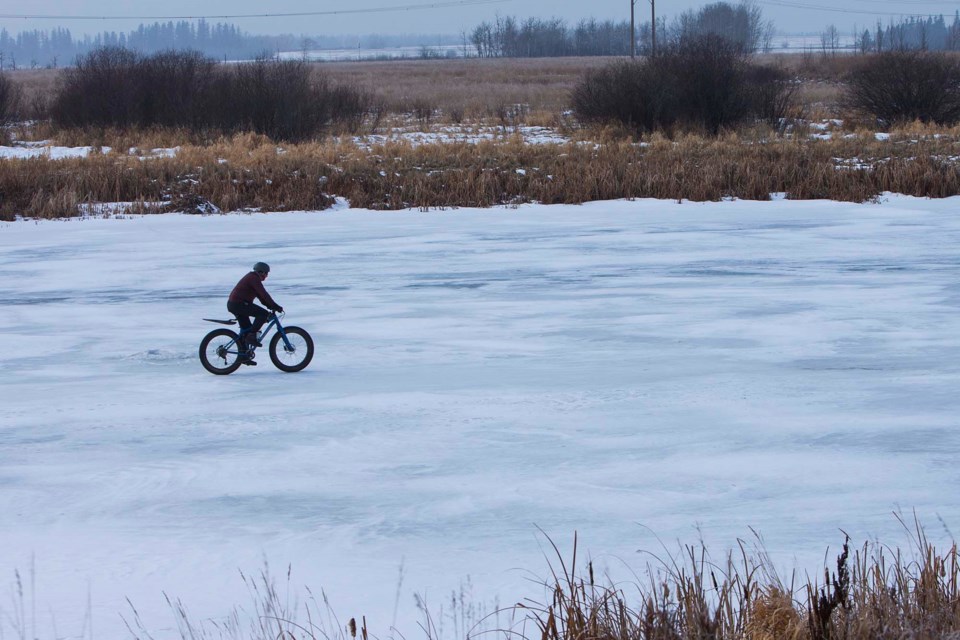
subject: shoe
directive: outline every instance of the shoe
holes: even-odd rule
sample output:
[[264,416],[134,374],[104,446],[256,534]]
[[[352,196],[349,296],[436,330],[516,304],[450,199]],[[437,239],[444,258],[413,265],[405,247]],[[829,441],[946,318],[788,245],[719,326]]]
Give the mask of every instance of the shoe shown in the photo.
[[250,359],[246,359],[242,361],[242,365],[243,364],[247,366],[257,366],[257,362],[254,360]]
[[248,346],[253,347],[261,347],[263,346],[257,337],[256,334],[251,332],[245,336],[245,341]]

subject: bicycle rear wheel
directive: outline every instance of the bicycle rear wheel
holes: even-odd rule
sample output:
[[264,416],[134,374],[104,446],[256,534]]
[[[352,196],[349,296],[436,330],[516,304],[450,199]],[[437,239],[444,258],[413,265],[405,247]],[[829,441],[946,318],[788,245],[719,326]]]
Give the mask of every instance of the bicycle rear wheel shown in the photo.
[[234,332],[227,329],[217,329],[207,334],[201,342],[199,349],[199,357],[202,364],[207,371],[216,375],[227,375],[237,370],[241,366],[239,342],[239,336]]
[[285,372],[298,372],[305,368],[313,358],[314,346],[311,336],[302,328],[291,326],[283,329],[290,344],[290,348],[284,343],[279,332],[274,335],[270,342],[269,349],[271,360],[277,368]]

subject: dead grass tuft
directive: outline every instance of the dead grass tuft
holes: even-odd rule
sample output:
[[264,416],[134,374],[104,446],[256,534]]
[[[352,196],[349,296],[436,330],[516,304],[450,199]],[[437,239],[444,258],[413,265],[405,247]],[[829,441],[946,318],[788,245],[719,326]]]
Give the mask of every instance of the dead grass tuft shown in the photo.
[[801,640],[807,637],[806,622],[794,606],[793,598],[778,585],[771,585],[759,589],[757,594],[749,603],[745,628],[745,637],[751,640]]

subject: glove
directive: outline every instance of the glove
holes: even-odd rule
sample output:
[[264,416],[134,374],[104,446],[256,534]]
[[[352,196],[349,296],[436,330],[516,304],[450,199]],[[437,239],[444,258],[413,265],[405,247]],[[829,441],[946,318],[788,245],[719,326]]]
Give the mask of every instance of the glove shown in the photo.
[[276,306],[274,309],[275,312],[279,313],[283,313],[284,311],[282,307],[280,306]]

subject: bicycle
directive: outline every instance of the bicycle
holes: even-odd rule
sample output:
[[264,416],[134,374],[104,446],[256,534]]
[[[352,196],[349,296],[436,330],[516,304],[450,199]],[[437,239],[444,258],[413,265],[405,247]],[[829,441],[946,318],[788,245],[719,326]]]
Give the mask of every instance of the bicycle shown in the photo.
[[[300,327],[293,326],[283,327],[280,321],[284,314],[272,312],[267,324],[259,334],[258,339],[262,342],[271,329],[276,328],[276,332],[268,344],[270,359],[277,368],[285,372],[299,372],[311,362],[314,352],[314,343],[308,332]],[[235,371],[248,359],[253,359],[254,349],[246,347],[242,339],[252,328],[242,330],[238,333],[228,328],[219,328],[210,332],[202,339],[199,349],[199,357],[202,364],[207,371],[216,375],[227,375]],[[206,321],[226,325],[235,325],[239,321],[235,319],[225,320],[202,318]]]

